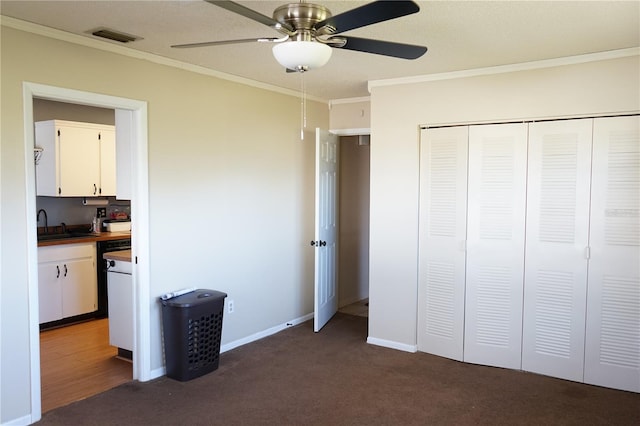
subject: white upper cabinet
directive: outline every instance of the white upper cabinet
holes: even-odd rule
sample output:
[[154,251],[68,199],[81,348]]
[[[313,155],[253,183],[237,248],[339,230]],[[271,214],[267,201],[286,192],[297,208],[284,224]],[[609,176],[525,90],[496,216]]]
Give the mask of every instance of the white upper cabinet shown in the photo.
[[106,128],[100,131],[99,140],[100,138],[100,189],[99,191],[101,196],[116,196],[116,142],[115,129],[111,128],[111,129]]
[[43,148],[42,155],[36,167],[37,196],[65,196],[69,197],[78,196],[84,197],[91,196],[115,196],[115,131],[114,126],[56,120],[35,123],[35,145]]
[[131,153],[132,142],[135,138],[134,129],[133,111],[117,109],[115,111],[116,135],[116,199],[131,200],[132,196],[132,151]]

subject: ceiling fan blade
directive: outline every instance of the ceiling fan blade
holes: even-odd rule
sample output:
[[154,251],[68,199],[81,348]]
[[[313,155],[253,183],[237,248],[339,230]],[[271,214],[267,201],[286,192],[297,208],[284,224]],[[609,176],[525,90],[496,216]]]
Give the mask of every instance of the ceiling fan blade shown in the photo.
[[293,34],[293,28],[287,24],[279,22],[267,16],[232,1],[221,0],[204,0],[207,2],[250,19],[289,35]]
[[419,11],[419,6],[412,1],[376,1],[329,18],[314,25],[315,30],[326,26],[333,27],[335,31],[327,31],[328,34],[337,34],[376,23],[393,19],[415,13]]
[[266,43],[270,42],[274,43],[286,41],[289,38],[286,36],[282,38],[258,38],[229,40],[217,41],[201,42],[173,45],[170,47],[175,48],[188,48],[201,47],[222,45],[233,44],[248,43],[253,42],[261,42]]
[[427,47],[423,46],[398,43],[394,42],[361,38],[340,36],[339,38],[347,41],[343,46],[336,46],[333,48],[339,48],[348,50],[364,52],[406,59],[417,59],[427,52]]

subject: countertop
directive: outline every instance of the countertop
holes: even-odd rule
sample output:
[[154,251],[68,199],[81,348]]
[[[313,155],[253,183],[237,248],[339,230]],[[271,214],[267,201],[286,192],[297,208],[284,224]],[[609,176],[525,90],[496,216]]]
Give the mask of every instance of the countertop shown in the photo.
[[131,262],[131,256],[132,258],[131,250],[120,250],[122,251],[117,251],[107,252],[103,254],[103,259],[115,260],[127,262]]
[[50,240],[40,241],[38,243],[38,247],[57,245],[65,244],[88,243],[101,241],[118,240],[124,239],[131,238],[131,231],[123,231],[121,232],[107,232],[95,233],[90,236],[87,236],[75,238],[67,238]]

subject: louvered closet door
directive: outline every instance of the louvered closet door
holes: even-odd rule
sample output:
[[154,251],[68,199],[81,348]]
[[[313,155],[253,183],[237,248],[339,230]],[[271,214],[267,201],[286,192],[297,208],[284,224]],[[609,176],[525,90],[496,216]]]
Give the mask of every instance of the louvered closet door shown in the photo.
[[591,256],[589,268],[585,368],[584,381],[593,384],[640,392],[640,117],[599,118],[594,120],[592,197],[590,242]]
[[527,153],[527,124],[520,124],[471,126],[469,130],[469,152],[466,287],[464,357],[466,362],[517,369],[521,368],[522,318]]
[[583,379],[587,268],[586,249],[588,244],[592,119],[582,119],[534,123],[530,123],[525,268],[522,370],[578,381]]
[[454,127],[422,130],[420,157],[420,198],[419,241],[418,350],[462,361],[463,351],[465,273],[465,255],[464,246],[466,235],[467,153],[468,127]]

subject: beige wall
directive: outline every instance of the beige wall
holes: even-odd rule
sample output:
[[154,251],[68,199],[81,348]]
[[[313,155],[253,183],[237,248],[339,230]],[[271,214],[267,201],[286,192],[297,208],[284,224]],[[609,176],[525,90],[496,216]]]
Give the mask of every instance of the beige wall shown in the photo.
[[369,285],[369,145],[361,145],[357,136],[340,137],[339,208],[339,252],[338,267],[339,303],[340,307],[350,304],[368,297]]
[[366,132],[360,132],[355,134],[368,134],[371,126],[370,105],[369,99],[345,99],[331,102],[330,107],[330,129],[341,134],[340,131],[347,130],[366,130]]
[[638,55],[614,59],[542,69],[401,85],[373,85],[371,89],[371,201],[369,338],[372,342],[411,350],[416,344],[418,239],[419,125],[424,124],[463,123],[545,117],[560,117],[630,111],[640,111],[640,61]]
[[[299,141],[299,98],[180,69],[4,27],[1,34],[1,168],[0,325],[1,339],[0,424],[30,415],[30,376],[30,359],[28,310],[27,219],[36,212],[26,211],[25,157],[24,146],[22,85],[25,81],[139,100],[148,102],[149,221],[150,241],[151,370],[163,367],[158,296],[170,290],[190,286],[225,291],[235,302],[235,313],[224,316],[223,343],[235,341],[313,312],[313,250],[308,249],[308,241],[313,238],[314,137]],[[327,105],[309,101],[307,112],[309,130],[317,126],[328,128],[329,121]]]

